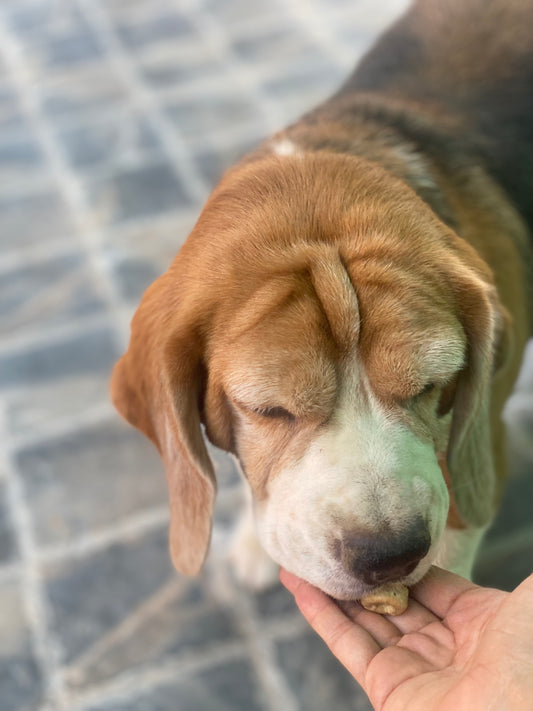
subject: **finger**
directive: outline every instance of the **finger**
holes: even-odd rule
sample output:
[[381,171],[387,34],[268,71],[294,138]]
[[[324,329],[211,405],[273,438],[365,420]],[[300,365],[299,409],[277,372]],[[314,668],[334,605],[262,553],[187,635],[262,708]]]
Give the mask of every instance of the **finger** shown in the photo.
[[396,644],[400,638],[402,633],[392,620],[382,615],[365,610],[358,602],[346,601],[341,601],[337,603],[346,616],[353,622],[358,624],[370,634],[382,648]]
[[371,661],[381,649],[379,645],[370,633],[348,619],[332,599],[316,588],[286,571],[282,571],[280,575],[281,581],[294,596],[297,604],[302,613],[312,627],[325,642],[331,651],[360,684],[364,683],[367,667]]
[[417,631],[426,626],[432,623],[441,621],[439,617],[437,616],[418,601],[410,597],[408,607],[404,613],[393,618],[393,622],[400,633],[407,634]]
[[411,594],[413,598],[430,611],[442,619],[461,595],[470,590],[478,589],[479,586],[474,584],[462,577],[437,567],[433,565],[424,578],[417,584],[411,588]]

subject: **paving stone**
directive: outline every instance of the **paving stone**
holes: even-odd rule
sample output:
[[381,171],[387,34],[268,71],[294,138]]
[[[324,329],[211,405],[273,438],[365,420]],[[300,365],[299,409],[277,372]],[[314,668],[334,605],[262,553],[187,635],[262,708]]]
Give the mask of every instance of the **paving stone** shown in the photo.
[[113,224],[126,220],[156,215],[190,205],[191,201],[186,188],[179,180],[169,164],[163,163],[157,165],[149,165],[133,170],[119,172],[109,177],[92,182],[89,188],[89,196],[95,211],[101,219]]
[[2,238],[0,245],[2,251],[12,250],[34,245],[39,245],[48,240],[52,241],[64,241],[75,231],[70,212],[61,197],[54,192],[47,191],[30,195],[10,196],[4,194],[0,199],[0,212],[2,216]]
[[130,100],[128,90],[115,74],[112,68],[103,63],[81,68],[58,77],[45,78],[36,88],[43,111],[48,118],[58,125],[76,120],[86,122],[92,116],[100,118],[103,111],[114,111],[128,105]]
[[31,509],[38,545],[43,546],[52,543],[67,542],[118,522],[125,517],[157,507],[167,507],[166,482],[163,466],[154,446],[141,435],[116,419],[26,448],[18,453],[17,461],[23,481],[28,505]]
[[104,367],[98,372],[80,373],[50,381],[34,382],[31,388],[20,388],[8,393],[4,393],[5,409],[5,422],[9,434],[18,438],[33,437],[51,424],[58,421],[67,422],[79,417],[80,412],[102,407],[110,403],[109,386],[109,367]]
[[205,579],[198,582],[176,574],[170,568],[166,528],[139,538],[117,544],[73,564],[49,566],[45,569],[45,585],[52,612],[52,625],[60,641],[65,666],[65,680],[69,688],[79,690],[103,683],[125,672],[146,670],[192,658],[198,660],[225,645],[230,649],[242,643],[238,622],[233,611],[206,598]]
[[55,28],[70,28],[82,22],[83,17],[78,6],[70,0],[25,0],[24,2],[9,0],[3,3],[5,15],[8,25],[16,34],[20,38],[36,38],[45,36]]
[[[15,543],[12,518],[8,505],[7,495],[5,482],[0,479],[0,570],[2,565],[12,562],[18,556]],[[0,623],[0,631],[1,629],[1,621]]]
[[136,304],[138,304],[147,287],[162,274],[151,260],[134,257],[128,257],[114,263],[113,268],[113,276],[118,286],[122,298]]
[[298,637],[277,642],[277,654],[278,666],[298,700],[300,711],[323,711],[330,708],[339,711],[373,711],[366,695],[352,677],[331,654],[324,643],[310,629]]
[[67,130],[59,133],[57,138],[71,166],[85,172],[97,169],[106,169],[114,167],[139,167],[145,160],[161,154],[161,145],[156,133],[145,119],[129,114],[118,113],[116,116],[112,116],[106,121]]
[[19,137],[15,134],[10,136],[0,133],[0,185],[4,184],[8,184],[12,181],[37,177],[47,170],[43,153],[37,141],[27,136]]
[[[164,586],[134,608],[130,616],[116,626],[112,626],[78,659],[72,661],[66,676],[70,688],[81,689],[102,683],[126,671],[135,670],[141,673],[146,669],[170,663],[179,664],[182,659],[194,656],[199,659],[225,645],[238,642],[240,634],[232,614],[225,610],[188,607],[183,600],[176,597],[165,604],[159,604],[158,595],[165,591]],[[95,613],[91,610],[91,620]]]
[[3,273],[0,280],[0,337],[12,336],[32,329],[58,326],[105,309],[105,304],[102,298],[97,292],[85,256],[78,252],[69,252]]
[[131,540],[115,544],[79,560],[47,566],[43,569],[45,588],[51,615],[51,625],[59,641],[62,663],[71,664],[80,656],[87,653],[103,638],[108,638],[129,616],[133,616],[174,576],[169,557],[166,525],[157,530],[142,536],[132,536]]
[[13,350],[0,354],[0,387],[7,389],[23,386],[29,386],[46,380],[65,378],[76,374],[81,375],[106,369],[110,372],[111,367],[119,355],[115,345],[112,331],[106,326],[83,332],[75,336],[49,344],[45,343],[32,346],[21,346]]
[[269,79],[263,80],[262,87],[267,95],[278,103],[292,120],[295,106],[299,112],[298,116],[303,112],[309,110],[326,98],[334,93],[344,79],[344,74],[338,66],[325,57],[321,57],[318,61],[316,55],[312,55],[307,59],[302,57],[298,63],[291,63],[289,70],[281,70]]
[[303,55],[307,53],[316,57],[317,49],[304,34],[300,33],[296,27],[286,25],[281,27],[277,27],[260,34],[245,32],[233,37],[232,46],[235,52],[246,62],[266,62],[274,60],[278,62],[300,60]]
[[194,25],[186,14],[172,9],[167,5],[166,9],[162,7],[159,11],[147,13],[140,16],[123,16],[120,20],[115,22],[115,30],[122,44],[131,51],[138,51],[157,43],[160,47],[163,42],[179,43],[185,39],[191,39],[196,35]]
[[164,52],[146,56],[139,59],[138,70],[145,83],[155,90],[189,87],[196,87],[202,82],[208,82],[212,85],[214,81],[222,82],[227,73],[227,64],[213,53],[206,47],[204,52],[184,55],[183,51],[179,51],[183,46],[181,42],[178,47],[173,47]]
[[68,67],[69,69],[75,65],[103,59],[105,54],[97,38],[91,30],[85,27],[77,27],[70,30],[54,33],[49,37],[40,37],[38,42],[29,42],[24,48],[25,61],[32,69],[34,75],[42,75]]
[[266,133],[260,125],[256,127],[255,135],[248,134],[246,140],[239,142],[239,145],[233,146],[229,146],[224,149],[211,149],[206,143],[195,153],[194,158],[199,171],[208,184],[213,187],[217,184],[225,171],[233,165],[249,151],[258,145],[262,139],[266,137]]
[[279,619],[280,617],[291,616],[298,614],[294,596],[287,591],[281,584],[276,586],[262,592],[258,593],[254,596],[254,607],[261,619],[267,624],[269,620]]
[[[184,99],[177,102],[169,102],[164,108],[169,118],[175,123],[176,129],[185,139],[196,139],[229,128],[233,130],[240,126],[248,128],[255,124],[262,126],[261,116],[256,106],[249,100],[240,96],[215,95],[211,94],[204,96],[200,96],[194,99]],[[226,82],[231,82],[231,76],[227,76]],[[266,126],[262,129],[266,134]]]
[[212,14],[225,30],[231,29],[232,25],[252,20],[256,26],[260,26],[262,21],[267,18],[279,16],[280,8],[278,2],[273,0],[267,3],[253,2],[247,2],[247,0],[226,0],[222,3],[217,0],[203,0],[202,4],[207,11]]
[[19,582],[3,580],[0,584],[0,681],[1,707],[2,711],[28,711],[38,708],[43,699],[43,686],[40,672],[31,648],[31,635],[23,606],[23,596]]
[[0,85],[0,130],[5,131],[12,129],[16,129],[23,132],[27,130],[27,120],[22,110],[17,92],[12,86],[6,85]]
[[107,235],[103,245],[103,254],[111,270],[114,263],[118,263],[122,260],[136,257],[150,260],[155,264],[159,264],[159,274],[167,270],[196,222],[198,215],[196,211],[190,209],[167,215],[163,215],[161,219],[154,218],[147,222],[135,223],[124,226],[119,230],[114,230]]
[[160,685],[146,691],[140,690],[128,698],[120,699],[114,698],[97,705],[92,705],[82,711],[177,711],[259,711],[265,711],[267,707],[264,700],[255,674],[251,666],[245,661],[233,661],[219,666],[211,667],[204,672],[192,675],[187,679]]

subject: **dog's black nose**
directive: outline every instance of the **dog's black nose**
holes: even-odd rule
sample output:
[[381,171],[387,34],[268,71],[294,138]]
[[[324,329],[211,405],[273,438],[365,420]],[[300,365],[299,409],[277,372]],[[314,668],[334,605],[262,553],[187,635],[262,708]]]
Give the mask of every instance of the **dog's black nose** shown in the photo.
[[413,571],[422,558],[427,554],[431,544],[430,534],[427,525],[420,516],[400,533],[394,533],[390,531],[374,534],[358,532],[344,535],[337,548],[344,569],[352,575],[361,579],[369,585],[377,585],[401,579]]

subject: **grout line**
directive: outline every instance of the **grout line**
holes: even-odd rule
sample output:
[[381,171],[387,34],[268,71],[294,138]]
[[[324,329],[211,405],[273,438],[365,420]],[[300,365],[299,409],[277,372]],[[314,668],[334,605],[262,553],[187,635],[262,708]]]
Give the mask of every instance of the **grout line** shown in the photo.
[[43,677],[45,692],[55,711],[68,711],[68,699],[60,667],[60,652],[59,645],[50,628],[50,615],[39,572],[33,527],[30,511],[26,503],[22,484],[13,461],[13,454],[4,451],[0,456],[6,472],[7,482],[6,491],[14,526],[17,544],[22,563],[21,575],[22,583],[22,596],[29,624],[33,649],[38,666]]
[[[110,650],[135,639],[135,635],[140,631],[143,625],[161,626],[158,617],[164,607],[169,606],[175,607],[183,588],[183,584],[177,575],[172,577],[152,594],[133,609],[125,619],[119,621],[115,624],[87,648],[81,652],[70,665],[65,667],[64,673],[67,679],[80,683],[83,679],[84,671],[102,659]],[[196,609],[191,606],[183,610],[182,617],[186,615],[192,615],[203,607],[202,603],[198,603]]]
[[256,77],[257,71],[247,67],[246,63],[239,60],[235,55],[227,34],[222,30],[216,20],[209,11],[195,6],[194,21],[199,30],[199,34],[206,39],[209,46],[217,54],[219,59],[229,69],[228,74],[251,100],[252,104],[259,109],[261,115],[265,120],[265,127],[270,134],[281,129],[285,126],[285,115],[275,102],[266,96],[257,85]]
[[104,703],[107,708],[113,708],[113,702],[119,703],[127,701],[133,697],[138,698],[140,694],[148,692],[166,683],[174,683],[178,681],[187,681],[193,675],[219,665],[223,665],[231,661],[243,659],[246,650],[241,642],[221,643],[216,649],[210,650],[208,654],[201,652],[191,656],[187,659],[179,659],[175,661],[160,662],[155,666],[142,669],[132,669],[109,681],[91,689],[77,694],[69,711],[82,711],[88,707]]
[[[9,337],[3,336],[0,342],[0,355],[9,355],[24,349],[42,346],[51,346],[62,342],[63,340],[85,334],[90,330],[96,330],[109,329],[111,325],[108,311],[99,311],[58,326],[48,326],[32,329]],[[123,306],[115,311],[122,318],[131,311],[131,307]]]
[[236,597],[236,606],[239,611],[239,622],[246,636],[251,660],[258,676],[259,680],[265,691],[271,711],[278,711],[282,709],[286,711],[299,711],[300,707],[295,696],[280,671],[276,662],[273,642],[260,630],[261,624],[255,615],[250,595],[241,590],[237,590]]
[[94,213],[88,203],[86,195],[78,176],[70,169],[57,145],[53,130],[47,118],[43,113],[37,97],[30,82],[31,72],[27,69],[26,60],[16,40],[5,27],[0,21],[0,37],[7,65],[20,77],[26,80],[18,83],[18,89],[22,104],[54,176],[57,184],[71,211],[89,266],[101,293],[115,319],[116,325],[119,330],[124,326],[115,311],[116,305],[122,302],[116,286],[102,263],[96,247],[95,235],[101,236],[101,231],[96,229]]
[[46,444],[104,423],[112,425],[119,421],[119,416],[110,402],[104,402],[85,409],[74,417],[68,413],[63,416],[55,418],[44,424],[40,424],[38,431],[11,436],[11,445],[13,449],[18,451]]
[[[282,620],[274,621],[270,620],[268,625],[263,624],[256,614],[252,601],[252,595],[233,579],[230,565],[225,554],[220,550],[222,546],[226,547],[229,541],[213,541],[213,554],[218,558],[208,568],[213,597],[223,600],[225,604],[239,611],[236,620],[246,641],[247,658],[256,672],[259,684],[262,688],[269,707],[270,711],[299,711],[299,704],[280,671],[275,659],[274,647],[276,634],[283,634],[283,630],[291,628],[291,619],[286,617]],[[299,615],[292,615],[293,619]],[[300,624],[304,621],[300,619]]]
[[72,541],[65,543],[54,544],[44,547],[35,555],[40,565],[46,565],[81,559],[112,545],[120,543],[136,537],[140,534],[157,530],[168,524],[169,518],[168,507],[165,505],[135,514],[117,523],[92,532]]
[[111,65],[131,94],[134,105],[140,109],[142,114],[149,118],[164,146],[166,155],[171,159],[173,169],[182,184],[196,203],[204,203],[209,191],[208,187],[197,170],[184,142],[180,137],[175,127],[163,113],[150,92],[138,78],[127,53],[123,48],[116,35],[115,31],[106,14],[99,3],[92,0],[78,0],[78,4],[82,9],[85,16],[107,51]]

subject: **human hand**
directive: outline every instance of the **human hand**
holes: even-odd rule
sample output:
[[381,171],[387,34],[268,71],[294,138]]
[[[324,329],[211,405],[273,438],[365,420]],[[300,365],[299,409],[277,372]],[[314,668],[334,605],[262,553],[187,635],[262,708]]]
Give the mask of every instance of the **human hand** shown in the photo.
[[310,584],[283,570],[280,577],[282,582],[293,595],[301,612],[339,660],[363,687],[376,711],[533,711],[533,574],[511,593],[479,587],[452,573],[433,567],[423,580],[411,589],[408,609],[400,616],[386,617],[364,610],[358,602],[338,603]]

